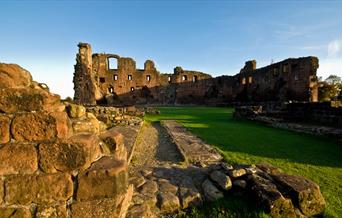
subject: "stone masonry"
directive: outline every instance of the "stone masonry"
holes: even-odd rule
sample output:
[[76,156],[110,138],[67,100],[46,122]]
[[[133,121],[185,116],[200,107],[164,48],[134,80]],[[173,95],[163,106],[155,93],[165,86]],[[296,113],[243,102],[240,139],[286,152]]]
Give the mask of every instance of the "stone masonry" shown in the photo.
[[82,106],[61,103],[60,96],[50,93],[45,85],[33,81],[30,73],[17,65],[0,63],[0,214],[1,218],[16,217],[28,218],[33,217],[45,218],[60,217],[73,217],[77,218],[94,217],[125,217],[133,191],[133,187],[128,185],[127,155],[121,135],[111,129],[107,130],[105,124],[99,121]]
[[278,102],[291,101],[317,101],[317,93],[318,87],[316,72],[319,65],[317,57],[292,58],[257,69],[255,60],[246,62],[240,73],[233,76],[221,76],[213,78],[208,74],[196,71],[184,70],[180,67],[175,67],[173,74],[161,73],[157,70],[153,61],[147,60],[144,65],[144,69],[137,69],[135,61],[131,58],[122,57],[114,54],[92,53],[91,46],[85,43],[80,43],[76,61],[74,77],[74,88],[75,92],[74,99],[78,104],[89,105],[97,105],[95,104],[114,106],[141,104],[173,105],[178,104],[226,105],[237,102],[257,102],[274,101]]

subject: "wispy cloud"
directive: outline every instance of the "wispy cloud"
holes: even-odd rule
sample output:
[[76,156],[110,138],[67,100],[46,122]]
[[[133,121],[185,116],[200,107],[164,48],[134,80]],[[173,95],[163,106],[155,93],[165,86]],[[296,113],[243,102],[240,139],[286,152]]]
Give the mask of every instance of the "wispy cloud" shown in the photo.
[[331,41],[328,45],[328,57],[334,57],[338,56],[342,48],[342,41],[340,40],[333,40],[335,41]]
[[342,40],[338,39],[337,39],[330,41],[326,46],[326,51],[327,56],[325,58],[321,58],[320,61],[320,65],[318,71],[318,76],[322,76],[324,79],[333,74],[342,77]]

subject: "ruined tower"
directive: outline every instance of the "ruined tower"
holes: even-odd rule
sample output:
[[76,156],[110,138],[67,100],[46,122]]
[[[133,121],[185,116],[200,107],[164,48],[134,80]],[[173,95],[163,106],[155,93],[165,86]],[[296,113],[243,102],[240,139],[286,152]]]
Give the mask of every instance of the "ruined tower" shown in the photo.
[[74,99],[77,104],[90,105],[95,105],[96,103],[95,92],[96,94],[96,88],[94,85],[94,79],[92,75],[92,50],[90,45],[86,43],[78,43],[79,51],[76,56],[76,60],[75,71],[73,80],[74,84]]

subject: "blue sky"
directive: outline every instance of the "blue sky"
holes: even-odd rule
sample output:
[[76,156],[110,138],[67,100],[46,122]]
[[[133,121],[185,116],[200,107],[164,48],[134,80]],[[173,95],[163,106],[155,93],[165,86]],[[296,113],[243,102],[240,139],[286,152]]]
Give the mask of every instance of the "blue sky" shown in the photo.
[[326,77],[331,74],[342,76],[342,1],[176,1],[70,1],[0,1],[0,62],[17,63],[30,71],[36,81],[47,83],[52,91],[65,97],[74,95],[72,80],[78,41],[91,43],[94,52],[113,53],[134,58],[142,69],[145,59],[153,59],[161,72],[172,72],[175,66],[181,66],[185,69],[208,72],[214,76],[236,74],[248,59],[256,59],[259,67],[291,57],[310,56],[318,56],[320,60],[319,76]]

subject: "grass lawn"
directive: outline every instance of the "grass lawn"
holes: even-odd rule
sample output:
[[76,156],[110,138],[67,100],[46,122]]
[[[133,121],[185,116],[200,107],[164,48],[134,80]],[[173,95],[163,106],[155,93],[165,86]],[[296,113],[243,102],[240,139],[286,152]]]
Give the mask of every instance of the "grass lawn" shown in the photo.
[[[232,163],[241,163],[253,164],[261,162],[267,162],[282,169],[284,172],[302,175],[318,183],[327,202],[325,217],[342,217],[342,144],[338,141],[323,137],[317,137],[269,127],[259,124],[247,121],[237,121],[232,118],[233,108],[195,107],[162,107],[160,115],[148,115],[145,119],[150,122],[156,122],[165,119],[172,119],[177,120],[194,133],[199,136],[207,142],[217,147],[223,154],[227,162]],[[210,216],[209,208],[205,208],[200,211],[192,211],[193,216],[202,217],[213,217],[218,215]],[[234,200],[227,200],[224,202],[219,202],[211,206],[212,210],[219,210]],[[255,215],[246,213],[249,217],[262,216],[264,214],[256,212]],[[226,212],[216,212],[224,217]],[[245,212],[242,216],[246,216]]]

